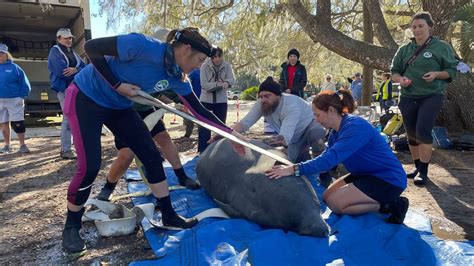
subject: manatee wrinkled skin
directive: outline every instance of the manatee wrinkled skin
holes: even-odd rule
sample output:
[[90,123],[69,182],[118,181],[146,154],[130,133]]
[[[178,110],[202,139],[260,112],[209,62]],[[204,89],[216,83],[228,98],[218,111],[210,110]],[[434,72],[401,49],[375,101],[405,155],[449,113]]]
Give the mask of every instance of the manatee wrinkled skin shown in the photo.
[[[244,218],[255,222],[265,227],[278,228],[304,235],[323,237],[328,236],[329,228],[321,216],[320,209],[320,204],[315,192],[306,177],[289,176],[275,180],[266,177],[264,171],[270,168],[275,164],[275,160],[246,148],[246,155],[240,156],[233,151],[229,140],[223,139],[212,144],[200,155],[200,159],[197,164],[197,176],[203,188],[220,206],[228,215],[234,218]],[[251,142],[285,158],[284,154],[260,142]]]

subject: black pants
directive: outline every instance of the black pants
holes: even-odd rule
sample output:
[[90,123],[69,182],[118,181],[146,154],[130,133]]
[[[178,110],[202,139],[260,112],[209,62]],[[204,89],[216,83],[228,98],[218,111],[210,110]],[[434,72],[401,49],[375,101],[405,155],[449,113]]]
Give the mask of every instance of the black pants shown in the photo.
[[[226,120],[228,105],[227,103],[216,103],[212,104],[210,103],[206,103],[202,102],[203,106],[207,109],[212,112],[225,124]],[[209,130],[202,127],[199,127],[198,148],[198,152],[202,153],[207,147],[208,146],[207,142],[208,142],[211,136],[211,132]]]
[[91,187],[100,169],[101,163],[101,134],[102,126],[105,125],[122,141],[131,149],[145,166],[147,180],[151,183],[158,183],[166,179],[162,164],[162,159],[149,131],[146,126],[143,120],[133,108],[121,110],[116,110],[102,107],[97,104],[80,91],[74,84],[71,84],[66,91],[66,95],[64,112],[68,117],[74,139],[74,143],[77,154],[77,169],[68,189],[68,201],[73,204],[77,205],[81,205],[85,203],[90,195]]
[[419,144],[431,144],[433,141],[431,133],[437,116],[442,106],[443,100],[443,95],[437,94],[422,98],[415,98],[401,97],[398,106],[402,114],[404,125],[407,132],[409,144],[416,147]]

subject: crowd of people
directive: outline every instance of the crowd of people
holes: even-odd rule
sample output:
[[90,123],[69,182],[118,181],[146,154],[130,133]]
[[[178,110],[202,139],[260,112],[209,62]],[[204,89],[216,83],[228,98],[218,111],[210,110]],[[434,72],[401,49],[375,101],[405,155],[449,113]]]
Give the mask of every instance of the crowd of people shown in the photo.
[[[79,233],[84,206],[101,166],[101,129],[104,124],[114,133],[118,155],[109,172],[106,182],[99,195],[99,199],[108,200],[117,183],[135,156],[144,164],[146,178],[161,211],[164,225],[182,228],[192,228],[198,220],[179,216],[172,207],[160,153],[155,142],[171,164],[180,184],[191,190],[199,189],[199,184],[188,177],[184,171],[176,148],[161,120],[149,131],[142,119],[157,110],[151,107],[134,104],[129,98],[135,96],[139,89],[161,98],[168,91],[172,91],[185,110],[204,122],[219,128],[243,140],[248,141],[242,134],[262,117],[275,130],[275,134],[265,139],[265,143],[274,147],[285,147],[289,158],[294,164],[290,166],[275,166],[265,172],[269,178],[283,178],[289,175],[319,174],[325,176],[341,163],[349,173],[330,184],[322,197],[334,213],[353,215],[377,211],[389,214],[386,222],[402,224],[409,205],[408,199],[401,195],[407,186],[407,178],[413,178],[416,185],[424,185],[428,179],[428,167],[432,152],[431,130],[442,104],[447,85],[455,75],[457,62],[452,47],[432,35],[433,22],[429,13],[423,12],[412,17],[411,27],[414,37],[411,41],[400,47],[394,57],[390,71],[381,75],[382,81],[375,98],[386,112],[394,103],[392,93],[392,81],[402,85],[399,106],[408,135],[411,154],[416,168],[413,173],[405,173],[401,164],[379,133],[369,122],[353,114],[361,100],[363,79],[360,73],[355,73],[349,88],[338,88],[331,75],[327,74],[320,93],[315,96],[310,105],[303,99],[308,78],[305,66],[300,61],[300,52],[295,49],[289,50],[278,81],[270,76],[259,85],[258,99],[246,116],[232,127],[226,126],[227,104],[227,91],[236,84],[231,64],[224,59],[224,51],[211,45],[195,28],[174,29],[164,42],[136,33],[89,40],[84,47],[91,64],[86,65],[71,47],[74,38],[69,29],[59,29],[56,35],[58,44],[51,48],[48,60],[52,89],[56,91],[63,113],[60,157],[67,159],[77,159],[77,168],[67,192],[67,215],[62,237],[63,248],[71,253],[85,250],[85,244]],[[6,46],[0,43],[0,122],[5,141],[4,153],[9,151],[9,122],[19,138],[21,152],[29,152],[24,142],[24,100],[30,89],[28,80],[21,68],[14,64]],[[200,128],[198,151],[202,153],[213,139],[208,129]],[[233,149],[240,154],[244,152],[243,146],[233,143]],[[73,138],[76,152],[71,148],[71,134]],[[192,132],[187,125],[186,137]],[[327,146],[321,150],[322,144],[327,141]]]

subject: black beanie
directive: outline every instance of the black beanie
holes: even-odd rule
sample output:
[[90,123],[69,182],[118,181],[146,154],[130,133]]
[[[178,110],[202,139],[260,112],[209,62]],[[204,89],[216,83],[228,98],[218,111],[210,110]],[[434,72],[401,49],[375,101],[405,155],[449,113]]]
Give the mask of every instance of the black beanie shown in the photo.
[[287,55],[287,58],[289,58],[289,56],[293,54],[294,55],[296,55],[298,59],[300,58],[300,54],[298,50],[294,48],[290,50]]
[[275,81],[274,80],[271,76],[268,76],[266,80],[260,84],[258,93],[262,92],[263,91],[267,91],[279,96],[282,94],[281,88],[280,84]]

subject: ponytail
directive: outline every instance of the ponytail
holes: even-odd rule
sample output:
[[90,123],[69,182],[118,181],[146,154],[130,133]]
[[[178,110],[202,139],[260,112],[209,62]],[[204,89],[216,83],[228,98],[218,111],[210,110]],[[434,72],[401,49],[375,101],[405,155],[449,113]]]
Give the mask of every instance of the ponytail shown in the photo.
[[336,109],[339,114],[341,115],[349,113],[353,113],[355,109],[355,102],[350,91],[346,89],[340,89],[335,92],[328,90],[323,91],[318,94],[313,100],[312,104],[317,108],[322,111],[327,112],[330,106]]
[[188,44],[195,50],[205,54],[209,57],[212,57],[216,52],[216,48],[211,45],[207,39],[200,34],[198,28],[190,27],[182,29],[174,29],[169,32],[166,38],[166,42],[170,44],[172,48],[176,48],[184,44]]

